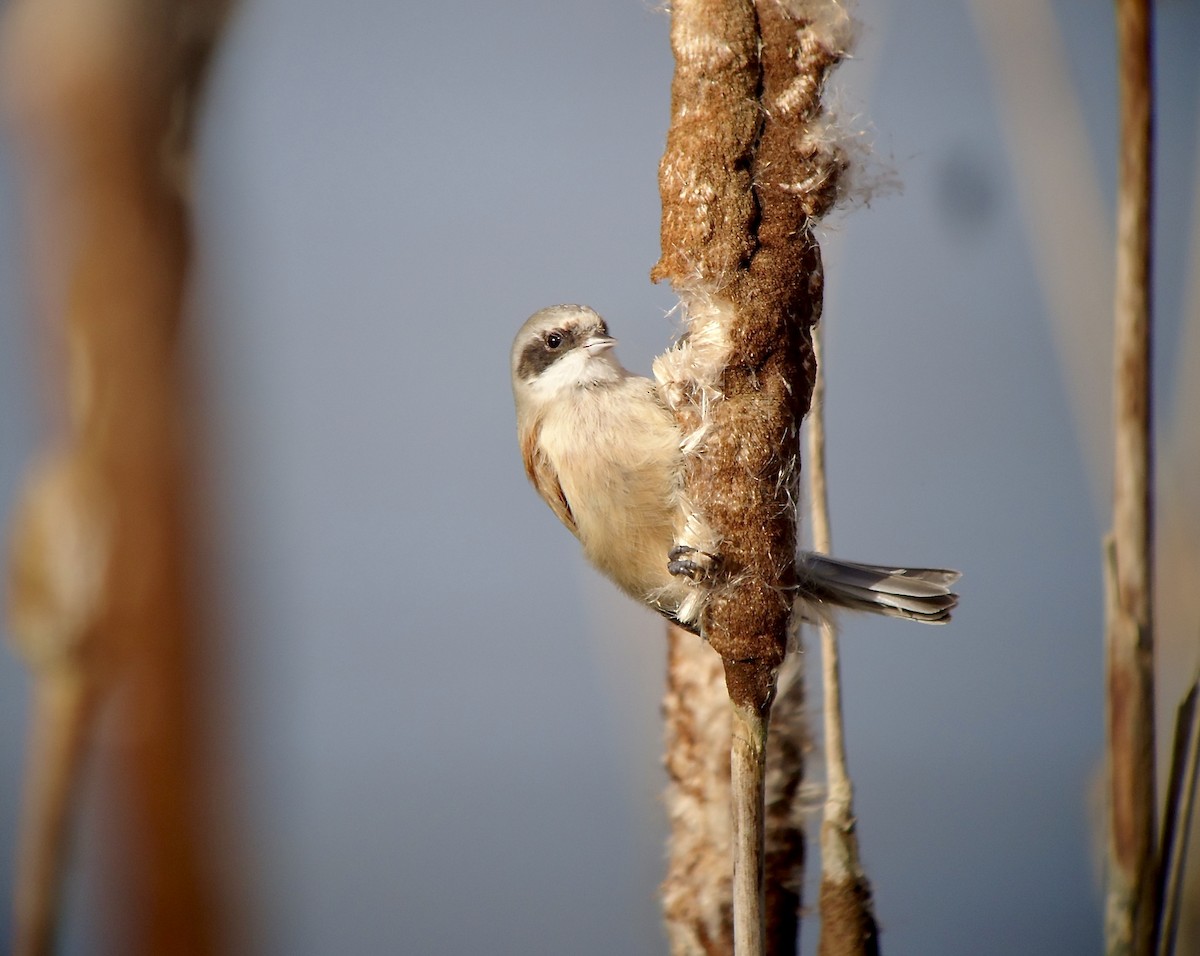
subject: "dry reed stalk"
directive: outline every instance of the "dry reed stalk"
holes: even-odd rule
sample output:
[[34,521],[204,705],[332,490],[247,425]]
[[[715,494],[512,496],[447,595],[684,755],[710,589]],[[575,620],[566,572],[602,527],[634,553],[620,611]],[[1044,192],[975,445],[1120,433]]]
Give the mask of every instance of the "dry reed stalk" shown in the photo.
[[1118,0],[1116,7],[1119,65],[1121,147],[1118,180],[1114,366],[1115,442],[1113,527],[1105,547],[1106,585],[1107,754],[1109,819],[1105,935],[1108,954],[1147,954],[1152,951],[1156,904],[1154,746],[1152,509],[1153,455],[1151,403],[1151,286],[1152,113],[1151,16],[1149,0]]
[[16,951],[21,954],[50,953],[58,920],[71,800],[98,702],[114,703],[112,691],[120,687],[115,727],[120,746],[97,756],[116,767],[122,818],[113,828],[134,836],[110,865],[122,874],[120,926],[129,929],[122,952],[201,954],[216,949],[215,906],[195,814],[203,795],[196,724],[195,631],[188,595],[186,477],[180,413],[181,389],[176,344],[188,257],[187,210],[183,192],[196,91],[223,12],[217,2],[16,0],[5,13],[4,84],[9,116],[21,152],[38,308],[49,336],[65,352],[60,379],[65,420],[27,479],[15,517],[9,584],[12,631],[36,681],[17,893]]
[[[847,764],[841,696],[840,669],[836,624],[828,616],[820,622],[827,787],[820,838],[822,873],[819,901],[821,932],[818,951],[823,956],[865,956],[879,953],[878,929],[873,912],[871,887],[860,858],[853,807],[853,787]],[[809,417],[807,450],[814,551],[826,553],[833,551],[825,471],[824,382],[820,328],[814,331],[813,347],[819,367]]]
[[1174,953],[1186,870],[1187,851],[1196,799],[1197,779],[1200,774],[1200,709],[1197,705],[1200,694],[1200,679],[1195,679],[1177,710],[1159,853],[1160,867],[1156,897],[1159,902],[1156,914],[1155,940],[1157,956],[1170,956]]
[[810,330],[820,315],[822,288],[820,253],[811,227],[834,203],[845,160],[825,128],[820,99],[826,74],[843,56],[848,20],[836,1],[677,0],[672,6],[671,42],[677,64],[672,86],[672,118],[660,171],[662,255],[651,276],[671,281],[685,310],[689,330],[684,344],[660,357],[655,370],[686,437],[685,491],[706,539],[720,542],[722,583],[712,591],[701,620],[705,636],[721,657],[732,710],[731,780],[733,785],[733,938],[738,956],[761,956],[766,946],[764,891],[764,784],[767,732],[778,670],[785,656],[796,580],[796,511],[800,422],[807,410],[815,373]]

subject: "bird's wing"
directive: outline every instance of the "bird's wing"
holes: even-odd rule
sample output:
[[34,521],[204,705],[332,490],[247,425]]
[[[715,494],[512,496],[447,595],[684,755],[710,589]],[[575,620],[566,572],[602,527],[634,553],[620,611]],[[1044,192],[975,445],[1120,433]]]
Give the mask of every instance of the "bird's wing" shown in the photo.
[[573,534],[578,534],[577,527],[569,504],[564,493],[555,468],[549,460],[540,450],[538,439],[541,422],[537,422],[523,434],[521,443],[522,455],[526,472],[532,484],[554,513]]

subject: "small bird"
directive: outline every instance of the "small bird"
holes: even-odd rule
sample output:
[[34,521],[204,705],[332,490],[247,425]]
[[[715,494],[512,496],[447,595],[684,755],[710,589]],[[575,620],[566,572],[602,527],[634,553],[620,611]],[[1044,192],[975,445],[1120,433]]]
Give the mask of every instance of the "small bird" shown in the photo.
[[[683,489],[684,460],[681,430],[653,380],[629,373],[618,361],[606,321],[590,307],[566,304],[549,307],[532,315],[517,333],[510,357],[519,442],[527,475],[542,498],[580,542],[589,561],[627,594],[697,635],[706,597],[719,577],[719,542],[703,548],[693,544],[698,517],[691,513]],[[802,615],[812,620],[833,607],[861,610],[933,624],[947,622],[959,598],[949,590],[960,573],[942,569],[914,569],[853,563],[812,552],[800,552],[797,564]]]

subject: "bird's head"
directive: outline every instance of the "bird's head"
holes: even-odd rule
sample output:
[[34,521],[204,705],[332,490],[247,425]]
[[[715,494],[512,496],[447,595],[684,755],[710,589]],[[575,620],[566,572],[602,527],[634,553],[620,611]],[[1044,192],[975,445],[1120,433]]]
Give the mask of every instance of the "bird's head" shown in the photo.
[[517,333],[511,352],[512,384],[519,417],[554,400],[566,397],[574,390],[619,381],[628,374],[611,351],[617,341],[609,335],[605,320],[592,309],[581,305],[558,305],[541,310],[530,317]]

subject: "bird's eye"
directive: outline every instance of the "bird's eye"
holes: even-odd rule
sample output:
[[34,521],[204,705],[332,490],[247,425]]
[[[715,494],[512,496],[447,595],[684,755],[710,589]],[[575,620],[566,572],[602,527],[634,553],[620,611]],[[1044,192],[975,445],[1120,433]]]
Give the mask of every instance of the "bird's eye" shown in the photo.
[[563,342],[563,335],[559,332],[553,331],[548,333],[545,340],[548,347],[553,350],[559,348]]

